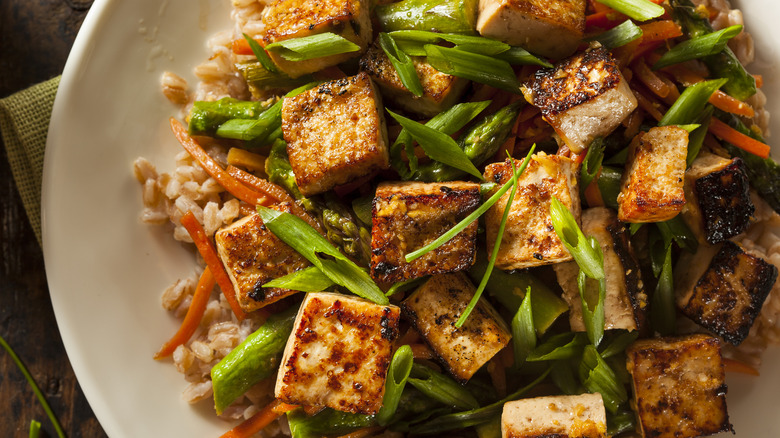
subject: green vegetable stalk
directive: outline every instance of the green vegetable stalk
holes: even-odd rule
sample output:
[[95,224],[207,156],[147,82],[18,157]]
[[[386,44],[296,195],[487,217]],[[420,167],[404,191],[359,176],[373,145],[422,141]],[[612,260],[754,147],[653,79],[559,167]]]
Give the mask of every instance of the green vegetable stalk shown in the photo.
[[324,436],[341,435],[345,434],[360,428],[372,426],[375,422],[374,417],[360,414],[354,414],[335,410],[328,408],[312,416],[307,415],[300,407],[287,413],[287,418],[293,438],[320,438]]
[[284,312],[271,316],[262,326],[212,368],[211,373],[213,392],[216,410],[219,414],[252,386],[262,380],[276,373],[282,353],[292,329],[298,308],[294,306]]
[[258,61],[238,63],[235,66],[247,82],[251,88],[255,88],[261,90],[286,89],[290,89],[304,85],[314,80],[311,75],[306,75],[296,78],[292,78],[282,72],[273,72],[267,69]]
[[465,410],[478,408],[479,404],[474,396],[465,388],[446,375],[437,372],[426,366],[418,364],[414,364],[411,369],[412,375],[407,381],[413,386],[428,397],[441,403],[455,408]]
[[228,97],[215,101],[198,101],[194,103],[190,113],[189,130],[189,135],[200,135],[215,136],[217,130],[222,124],[231,119],[256,119],[262,113],[272,105],[265,102],[243,101]]
[[399,2],[378,6],[374,11],[382,29],[386,32],[401,30],[423,30],[444,33],[469,34],[475,34],[478,0],[404,0]]

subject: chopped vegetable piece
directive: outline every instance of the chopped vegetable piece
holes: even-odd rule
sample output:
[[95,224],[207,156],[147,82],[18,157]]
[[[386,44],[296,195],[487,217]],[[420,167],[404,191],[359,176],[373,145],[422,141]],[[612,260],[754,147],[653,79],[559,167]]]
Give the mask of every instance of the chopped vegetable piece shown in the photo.
[[287,404],[275,399],[261,410],[229,431],[219,437],[222,438],[249,438],[261,431],[275,420],[286,412],[290,411],[298,407],[296,406]]
[[375,8],[375,13],[382,29],[387,32],[408,29],[435,29],[441,33],[475,34],[475,28],[478,0],[403,0],[403,1],[380,5]]
[[656,70],[672,65],[695,59],[699,59],[704,57],[722,52],[726,47],[728,41],[738,35],[743,29],[743,25],[735,25],[707,34],[698,36],[689,40],[684,41],[673,47],[662,55],[660,59],[653,64],[653,69]]
[[411,376],[408,380],[408,383],[430,398],[446,405],[451,406],[456,409],[466,410],[479,408],[479,404],[474,396],[464,387],[445,375],[437,372],[426,366],[418,364],[414,364],[411,369]]
[[659,126],[678,125],[690,124],[695,122],[704,109],[708,101],[714,92],[726,83],[725,79],[700,82],[686,88],[680,96],[659,122]]
[[257,41],[253,39],[245,33],[242,33],[244,39],[247,43],[251,50],[251,51],[264,68],[271,72],[277,72],[277,68],[264,49]]
[[413,359],[412,348],[408,345],[403,345],[398,348],[394,354],[389,367],[385,381],[385,390],[383,398],[382,406],[376,416],[377,422],[382,426],[387,425],[396,412],[402,394],[413,367]]
[[277,41],[267,45],[264,50],[277,53],[286,60],[293,61],[303,61],[311,59],[358,51],[360,50],[360,46],[345,38],[330,32],[318,34],[303,37]]
[[429,44],[425,46],[428,61],[433,67],[442,72],[492,86],[516,94],[520,94],[520,83],[509,63],[503,60],[475,53],[467,52],[452,48],[443,47]]
[[647,21],[654,18],[658,18],[666,12],[663,7],[648,0],[595,0],[617,11],[622,13],[635,20],[640,21]]
[[274,279],[262,285],[265,288],[280,288],[289,289],[306,292],[318,292],[323,291],[335,284],[329,277],[324,274],[315,266],[310,267],[294,272],[285,276]]
[[[433,44],[445,41],[454,44],[456,49],[480,54],[490,56],[496,55],[507,51],[511,48],[509,45],[497,40],[477,36],[453,34],[442,33],[419,30],[399,30],[389,34],[393,39],[423,43]],[[414,53],[418,56],[426,54],[423,48],[422,53]]]
[[767,159],[771,150],[770,146],[743,134],[717,119],[712,119],[710,123],[709,130],[717,137],[747,152],[755,155],[761,158]]
[[405,53],[398,48],[393,38],[382,32],[379,35],[378,39],[381,47],[395,68],[403,85],[413,94],[418,97],[423,96],[423,88],[411,58]]
[[512,330],[515,364],[518,368],[524,364],[527,357],[536,346],[536,332],[534,327],[534,323],[532,303],[532,290],[529,286],[521,305],[514,317],[511,324]]
[[643,33],[642,29],[630,20],[625,20],[623,23],[603,33],[587,39],[593,41],[598,41],[606,48],[610,50],[623,46],[642,37]]

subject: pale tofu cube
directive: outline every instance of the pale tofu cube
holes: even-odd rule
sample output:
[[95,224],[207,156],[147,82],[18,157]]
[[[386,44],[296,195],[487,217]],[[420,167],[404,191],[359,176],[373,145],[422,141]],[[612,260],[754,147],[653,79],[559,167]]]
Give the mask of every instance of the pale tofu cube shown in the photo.
[[683,208],[686,202],[684,188],[688,139],[688,132],[676,126],[653,127],[648,131],[637,134],[630,144],[627,161],[621,184],[621,190],[618,196],[618,216],[621,221],[634,223],[661,222],[674,218]]
[[732,430],[727,413],[725,376],[718,339],[708,335],[697,334],[680,337],[638,340],[627,349],[627,368],[631,376],[634,398],[634,409],[637,415],[637,431],[642,437],[665,438],[694,438]]
[[430,347],[439,361],[455,379],[463,383],[469,380],[480,368],[507,345],[511,338],[511,334],[503,321],[494,308],[485,300],[481,298],[462,327],[456,329],[455,324],[477,290],[463,271],[433,276],[404,301],[401,306],[405,316]]
[[308,293],[302,303],[284,352],[275,387],[275,396],[286,403],[314,407],[328,407],[340,411],[370,415],[376,414],[382,404],[386,375],[393,352],[393,343],[398,336],[400,309],[394,305],[383,306],[356,297],[333,293]]
[[265,7],[261,21],[263,28],[262,39],[265,45],[282,41],[330,32],[338,35],[360,46],[360,51],[343,53],[300,61],[291,61],[272,51],[268,52],[275,64],[285,73],[293,78],[324,69],[360,55],[367,47],[373,35],[370,14],[370,2],[366,0],[321,0],[317,1],[295,0],[275,0]]
[[[224,227],[215,233],[215,241],[218,254],[235,289],[238,303],[244,311],[251,312],[297,292],[292,290],[279,288],[263,288],[262,285],[276,278],[281,277],[311,265],[306,259],[282,241],[266,228],[258,214],[253,214]],[[280,211],[291,212],[289,205],[282,204],[273,208]]]
[[424,57],[411,57],[413,63],[423,89],[423,95],[419,97],[416,96],[404,86],[396,70],[383,50],[378,43],[374,43],[361,59],[360,64],[361,70],[366,72],[380,88],[384,98],[406,111],[430,117],[442,112],[455,104],[465,91],[469,83],[468,80],[440,72],[427,63]]
[[731,241],[727,241],[715,246],[701,245],[695,255],[685,253],[680,257],[676,270],[675,287],[678,307],[685,316],[734,345],[740,344],[747,336],[778,276],[778,269],[761,257],[747,252]]
[[700,242],[716,244],[742,233],[748,227],[755,208],[749,193],[749,183],[744,161],[740,158],[727,159],[713,154],[705,153],[699,156],[685,173],[684,191],[687,202],[682,211],[682,217]]
[[608,136],[637,106],[637,101],[610,53],[603,48],[597,47],[563,60],[552,69],[539,70],[529,84],[523,87],[523,93],[528,102],[540,108],[543,117],[554,129],[562,141],[572,152],[579,153],[588,148],[595,138]]
[[[599,207],[582,211],[582,230],[585,235],[595,237],[601,246],[604,256],[604,267],[606,275],[606,292],[604,304],[605,316],[605,329],[621,329],[644,332],[647,328],[648,297],[644,289],[640,268],[629,239],[629,233],[624,224],[618,221],[616,213],[608,208]],[[583,321],[581,301],[577,280],[579,268],[574,261],[553,265],[558,281],[564,291],[563,296],[570,308],[569,319],[572,330],[584,332],[586,329]],[[597,291],[597,284],[588,281],[587,285]]]
[[452,181],[443,183],[399,182],[383,182],[377,188],[373,202],[371,243],[372,251],[370,266],[371,277],[380,282],[389,283],[430,275],[466,269],[474,263],[476,255],[476,242],[478,221],[474,221],[452,239],[438,248],[410,262],[405,261],[405,255],[425,246],[445,233],[479,207],[481,200],[480,189],[477,183]]
[[[549,155],[541,152],[532,156],[527,167],[517,180],[517,193],[510,208],[505,230],[496,261],[496,267],[506,270],[527,268],[572,260],[571,256],[555,232],[550,214],[551,198],[555,197],[571,211],[579,224],[581,211],[577,178],[578,172],[577,166],[571,159],[556,155]],[[506,192],[485,214],[486,233],[488,253],[492,253],[504,210],[507,206],[510,191]],[[484,175],[485,179],[500,186],[511,179],[513,170],[510,161],[495,163],[486,166]],[[515,160],[515,168],[520,168],[522,160]]]
[[477,29],[482,36],[499,40],[515,46],[520,46],[536,54],[557,59],[572,54],[580,43],[585,29],[585,20],[586,0],[480,0]]
[[294,97],[285,97],[282,112],[282,128],[290,163],[298,186],[303,195],[309,196],[324,192],[336,186],[389,167],[388,143],[381,98],[370,78],[364,72],[354,76],[324,83]]
[[606,438],[606,413],[602,398],[599,393],[590,394],[550,396],[522,399],[505,403],[501,419],[502,437],[507,438],[541,438],[550,437],[585,438]]

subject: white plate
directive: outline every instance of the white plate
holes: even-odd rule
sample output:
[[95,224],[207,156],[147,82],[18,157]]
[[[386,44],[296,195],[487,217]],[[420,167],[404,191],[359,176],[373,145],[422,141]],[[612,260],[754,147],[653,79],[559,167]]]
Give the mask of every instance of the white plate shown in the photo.
[[[208,56],[204,41],[210,34],[229,27],[229,0],[97,0],[86,18],[67,63],[56,100],[49,133],[43,181],[43,220],[44,252],[50,291],[59,329],[76,375],[95,413],[107,433],[113,437],[218,437],[229,425],[215,418],[208,401],[193,407],[179,398],[186,383],[169,362],[156,362],[151,357],[178,325],[160,306],[160,293],[167,285],[192,271],[192,258],[164,232],[140,223],[138,216],[142,207],[140,187],[132,175],[132,161],[142,155],[169,171],[173,157],[180,150],[166,122],[176,109],[161,96],[158,77],[165,70],[177,71],[193,83],[192,68]],[[761,379],[730,376],[728,405],[739,438],[780,436],[780,396],[780,350],[774,348],[766,358]],[[780,8],[773,0],[751,0],[744,17],[755,38],[759,60],[750,70],[763,73],[771,111],[774,115],[773,132],[780,136],[780,88],[779,77],[780,57],[773,43],[780,41],[780,29],[774,22]]]

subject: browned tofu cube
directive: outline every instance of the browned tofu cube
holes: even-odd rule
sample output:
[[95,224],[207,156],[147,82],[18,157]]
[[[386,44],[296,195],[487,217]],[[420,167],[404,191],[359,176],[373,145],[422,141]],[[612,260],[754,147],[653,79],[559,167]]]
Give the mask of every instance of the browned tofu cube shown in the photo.
[[405,255],[425,246],[442,235],[475,210],[481,202],[479,185],[475,183],[454,181],[442,183],[400,182],[396,183],[384,182],[378,186],[373,202],[371,243],[372,251],[370,266],[370,274],[376,281],[391,283],[424,276],[466,269],[474,263],[476,255],[476,238],[478,223],[475,221],[442,246],[410,262],[405,261]]
[[638,432],[644,437],[663,438],[694,438],[732,430],[727,413],[725,376],[718,339],[708,335],[697,334],[680,337],[638,340],[627,349],[627,370],[631,373]]
[[[215,240],[218,253],[235,288],[239,305],[245,312],[251,312],[297,292],[280,288],[263,288],[262,285],[276,278],[281,277],[311,265],[307,260],[278,238],[265,227],[259,215],[253,214],[224,227],[215,233]],[[289,205],[282,204],[273,208],[280,211],[291,212]]]
[[557,59],[572,54],[580,43],[585,29],[585,20],[586,0],[480,0],[477,29],[481,35],[506,42],[511,45],[520,46],[536,54]]
[[370,5],[368,0],[320,0],[316,1],[296,0],[274,0],[263,10],[262,25],[265,30],[262,36],[264,45],[329,32],[334,33],[360,46],[360,51],[337,54],[299,61],[287,60],[273,51],[269,51],[269,55],[277,66],[285,73],[294,78],[338,64],[361,54],[369,44],[373,35],[370,17]]
[[642,132],[635,136],[630,145],[626,166],[621,183],[621,190],[618,196],[618,216],[621,221],[637,223],[666,221],[675,217],[682,209],[686,202],[684,191],[684,177],[686,166],[688,132],[676,126],[654,127],[647,132]]
[[[630,242],[628,230],[624,224],[618,221],[616,213],[611,209],[600,207],[583,211],[581,229],[586,236],[594,236],[599,242],[604,255],[604,267],[606,275],[606,292],[604,304],[606,329],[619,329],[645,331],[647,324],[648,297],[645,292],[639,265]],[[581,301],[577,279],[579,268],[574,261],[553,265],[558,281],[564,292],[563,296],[570,308],[569,317],[571,329],[575,331],[586,331],[582,315]],[[587,283],[589,287],[598,285]]]
[[778,276],[778,269],[762,258],[744,251],[741,247],[729,240],[717,246],[701,246],[695,255],[683,254],[678,262],[676,271],[675,285],[678,308],[689,318],[734,345],[740,344],[747,336]]
[[364,72],[355,76],[324,83],[297,96],[284,98],[282,114],[282,128],[290,163],[299,189],[306,196],[317,194],[389,166],[387,139],[381,98],[369,77]]
[[394,305],[382,306],[356,297],[333,293],[308,293],[302,304],[286,346],[276,382],[275,394],[278,399],[290,404],[319,407],[329,407],[340,411],[374,415],[382,405],[386,375],[393,352],[393,343],[397,337],[400,309]]
[[486,363],[509,343],[511,334],[503,321],[494,308],[482,298],[461,328],[456,328],[455,324],[477,290],[467,276],[462,272],[434,275],[401,304],[405,316],[420,334],[442,364],[458,381],[465,383]]
[[685,173],[684,191],[687,203],[682,211],[682,215],[687,224],[701,242],[716,244],[742,233],[748,227],[755,208],[749,193],[749,183],[744,162],[741,158],[728,159],[712,154],[701,154]]
[[419,97],[416,96],[403,85],[396,70],[381,47],[376,43],[367,50],[360,62],[361,69],[367,73],[380,88],[384,97],[404,110],[429,117],[437,114],[447,109],[456,103],[468,86],[469,81],[438,71],[425,61],[425,57],[411,57],[423,89],[423,95]]
[[555,130],[565,144],[575,153],[579,153],[588,148],[595,138],[608,136],[637,106],[637,101],[630,89],[628,83],[623,77],[615,61],[606,49],[600,47],[590,49],[562,61],[553,68],[539,70],[532,81],[522,88],[527,101],[540,109],[544,118]]
[[502,415],[502,437],[511,438],[551,438],[555,437],[578,438],[606,438],[606,414],[601,394],[590,394],[551,396],[522,399],[505,403]]
[[[548,155],[541,152],[532,156],[526,169],[518,179],[517,193],[510,208],[505,230],[496,261],[496,267],[506,270],[526,268],[572,260],[571,256],[555,232],[550,215],[551,198],[555,197],[572,212],[579,223],[581,211],[577,179],[577,165],[568,158],[556,155]],[[488,253],[492,253],[502,217],[510,195],[509,190],[485,214],[486,233],[488,248]],[[513,170],[510,161],[494,163],[487,166],[484,174],[485,180],[494,182],[500,186],[511,179]],[[515,167],[520,168],[522,160],[515,160]]]

